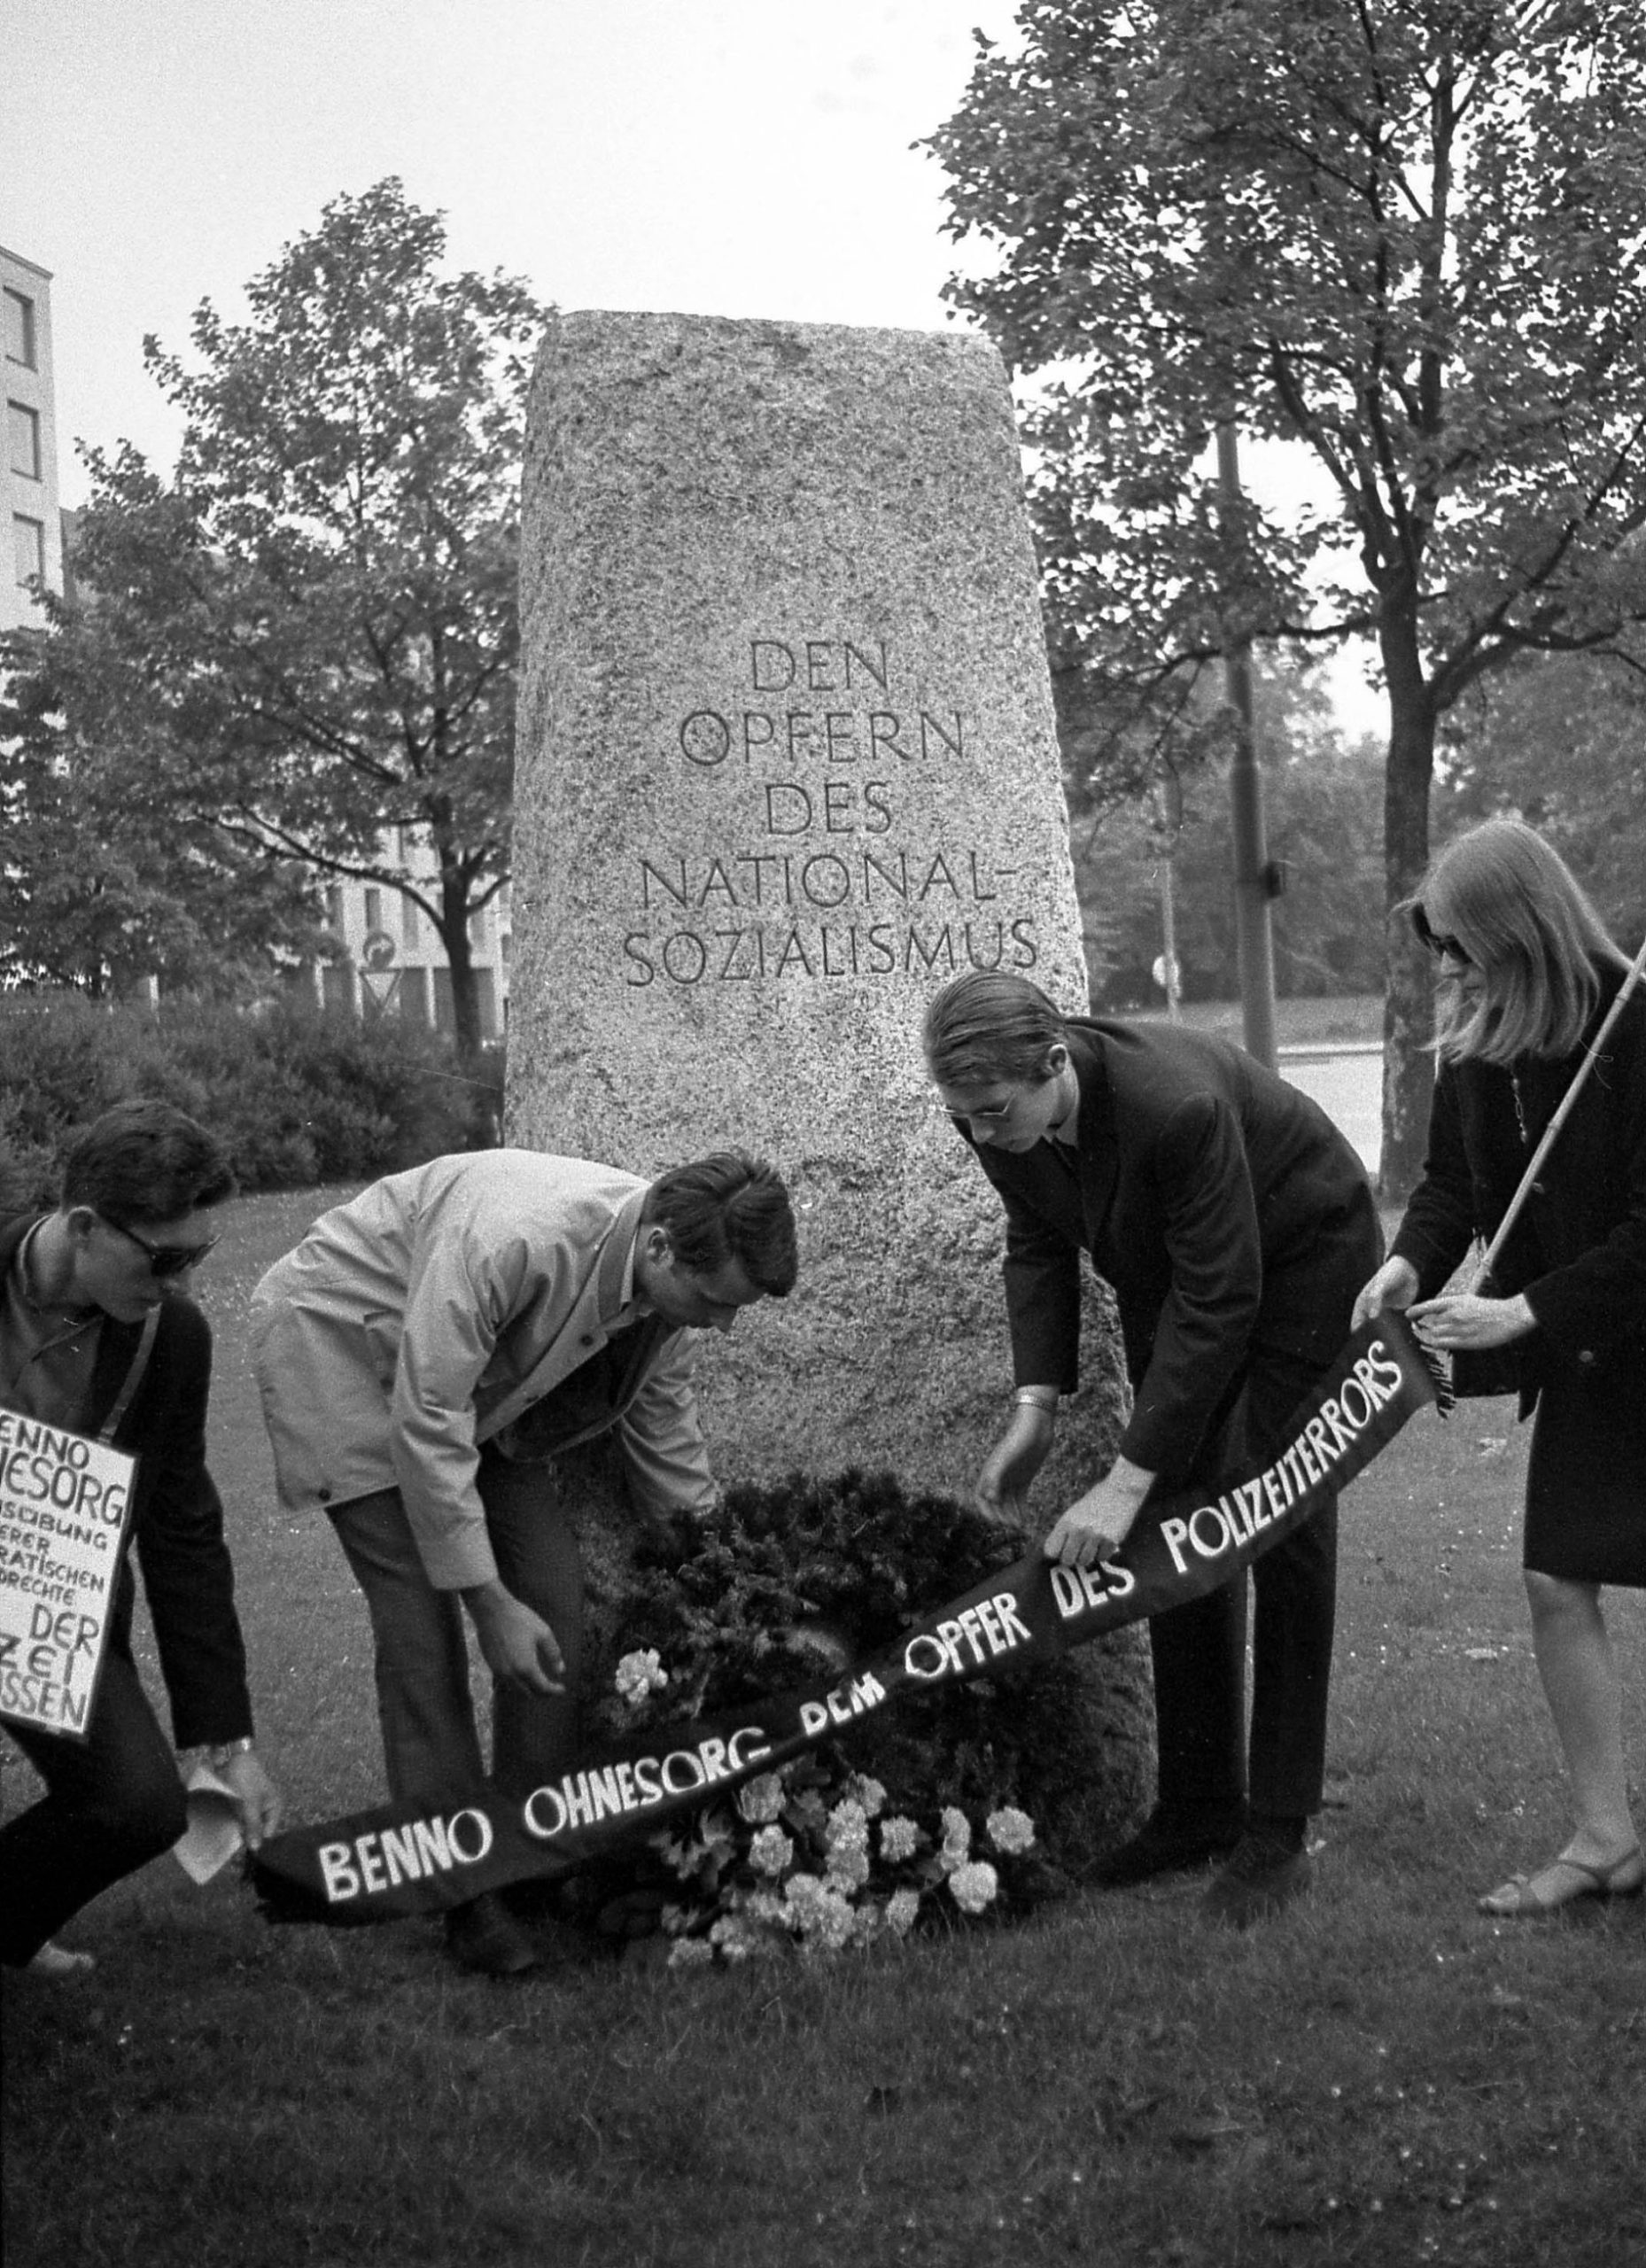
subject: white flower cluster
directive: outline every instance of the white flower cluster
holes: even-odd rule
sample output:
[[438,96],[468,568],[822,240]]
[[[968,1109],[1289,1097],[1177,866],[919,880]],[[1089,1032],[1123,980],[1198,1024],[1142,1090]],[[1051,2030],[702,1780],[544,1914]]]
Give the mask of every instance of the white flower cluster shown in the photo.
[[638,1707],[652,1691],[662,1689],[670,1682],[656,1649],[633,1651],[622,1657],[617,1665],[614,1681],[618,1694],[630,1708]]
[[881,1858],[889,1863],[897,1863],[912,1859],[922,1838],[921,1831],[914,1821],[903,1815],[895,1815],[881,1821],[880,1827],[880,1846]]
[[[680,1886],[679,1899],[664,1910],[664,1927],[673,1938],[671,1967],[739,1962],[793,1947],[810,1956],[827,1955],[883,1938],[904,1938],[917,1923],[925,1899],[945,1888],[961,1913],[978,1915],[996,1901],[1002,1887],[996,1866],[974,1853],[974,1824],[956,1805],[942,1808],[936,1837],[906,1814],[889,1814],[886,1787],[866,1774],[851,1773],[827,1797],[815,1766],[800,1763],[756,1775],[735,1790],[728,1801],[651,1840]],[[655,1649],[630,1651],[617,1665],[616,1689],[632,1708],[670,1682]],[[990,1850],[1007,1858],[1027,1852],[1037,1840],[1033,1821],[1022,1810],[1003,1806],[986,1815],[982,1830]]]
[[954,1868],[948,1876],[949,1888],[958,1905],[967,1913],[974,1915],[982,1912],[996,1897],[998,1884],[996,1868],[986,1861],[967,1861]]
[[1028,1814],[1020,1809],[1007,1806],[990,1814],[985,1821],[986,1833],[995,1850],[1009,1855],[1021,1855],[1031,1847],[1036,1838],[1034,1823]]
[[763,1825],[776,1821],[782,1814],[786,1798],[782,1777],[775,1771],[755,1775],[737,1790],[736,1804],[740,1816],[749,1824]]

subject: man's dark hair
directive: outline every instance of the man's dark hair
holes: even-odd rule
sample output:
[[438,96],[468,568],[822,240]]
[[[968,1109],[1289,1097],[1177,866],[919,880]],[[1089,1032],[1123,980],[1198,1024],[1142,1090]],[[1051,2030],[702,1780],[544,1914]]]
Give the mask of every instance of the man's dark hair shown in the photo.
[[118,1226],[164,1223],[224,1201],[235,1193],[236,1184],[227,1154],[216,1138],[179,1109],[157,1100],[137,1099],[117,1105],[77,1135],[65,1156],[58,1201],[62,1209],[85,1204]]
[[1051,1049],[1068,1041],[1067,1025],[1058,1007],[1039,987],[1011,972],[970,970],[950,981],[928,1006],[923,1022],[923,1044],[931,1076],[941,1086],[966,1086],[1002,1082],[1042,1084],[1052,1075],[1046,1061]]
[[642,1213],[643,1222],[665,1228],[678,1264],[694,1273],[714,1273],[734,1259],[761,1292],[781,1298],[793,1287],[798,1271],[796,1225],[786,1186],[774,1167],[739,1151],[726,1151],[664,1171],[650,1186]]

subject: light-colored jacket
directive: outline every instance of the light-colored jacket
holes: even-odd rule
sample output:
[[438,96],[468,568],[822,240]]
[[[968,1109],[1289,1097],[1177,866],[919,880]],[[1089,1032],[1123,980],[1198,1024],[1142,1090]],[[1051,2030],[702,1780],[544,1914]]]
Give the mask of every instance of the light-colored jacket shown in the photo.
[[[316,1221],[300,1245],[265,1274],[252,1294],[252,1348],[283,1506],[296,1512],[397,1487],[431,1583],[450,1589],[493,1581],[497,1573],[476,1485],[478,1449],[591,1358],[629,1316],[624,1301],[647,1183],[614,1168],[539,1153],[508,1149],[446,1156],[380,1181]],[[716,1493],[689,1378],[695,1332],[666,1332],[615,1418],[635,1500],[642,1511],[709,1508]]]

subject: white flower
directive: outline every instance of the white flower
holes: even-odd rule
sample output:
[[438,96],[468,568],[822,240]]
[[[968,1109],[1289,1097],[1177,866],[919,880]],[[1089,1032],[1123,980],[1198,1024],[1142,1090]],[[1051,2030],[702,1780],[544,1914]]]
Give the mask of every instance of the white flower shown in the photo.
[[965,1859],[969,1852],[971,1842],[971,1826],[964,1813],[953,1806],[944,1806],[940,1814],[943,1832],[943,1854],[945,1860],[952,1862]]
[[998,1887],[996,1869],[986,1861],[972,1861],[956,1867],[949,1876],[949,1886],[958,1905],[967,1914],[979,1914],[995,1897]]
[[830,1852],[843,1849],[866,1851],[868,1837],[868,1822],[861,1805],[845,1798],[836,1805],[829,1815],[827,1838]]
[[823,1895],[824,1886],[820,1877],[810,1873],[798,1872],[789,1877],[783,1885],[783,1898],[792,1917],[803,1920],[812,1909]]
[[729,1963],[748,1959],[762,1949],[758,1934],[749,1929],[742,1918],[737,1915],[723,1915],[713,1923],[709,1933],[709,1941]]
[[866,1885],[870,1876],[870,1861],[866,1849],[846,1846],[831,1849],[828,1860],[826,1881],[830,1889],[848,1893]]
[[880,1826],[880,1846],[881,1858],[891,1864],[912,1857],[920,1839],[920,1830],[913,1821],[903,1815],[897,1815],[881,1821]]
[[808,1902],[801,1917],[804,1950],[813,1952],[842,1950],[853,1937],[856,1917],[850,1905],[842,1898],[820,1885],[819,1897]]
[[638,1707],[652,1690],[661,1690],[668,1682],[668,1674],[662,1667],[659,1655],[656,1648],[633,1651],[620,1658],[617,1666],[614,1681],[618,1694],[630,1707]]
[[757,1872],[770,1876],[780,1876],[793,1860],[794,1841],[780,1828],[773,1823],[761,1828],[752,1839],[749,1852],[749,1862]]
[[1008,1854],[1019,1854],[1028,1850],[1035,1841],[1035,1829],[1031,1818],[1020,1809],[1007,1806],[988,1815],[986,1828],[990,1840],[997,1850]]
[[885,1925],[900,1937],[906,1935],[916,1919],[920,1903],[920,1893],[913,1889],[903,1888],[893,1892],[886,1904],[884,1916]]
[[741,1817],[749,1824],[763,1824],[776,1821],[781,1813],[785,1798],[780,1774],[771,1772],[757,1775],[740,1789],[736,1796],[737,1807]]
[[709,1965],[713,1961],[713,1947],[705,1938],[695,1937],[679,1938],[670,1950],[667,1965],[671,1968]]
[[873,1820],[884,1809],[887,1800],[887,1791],[881,1783],[869,1776],[853,1773],[846,1783],[845,1795],[860,1806],[866,1819]]

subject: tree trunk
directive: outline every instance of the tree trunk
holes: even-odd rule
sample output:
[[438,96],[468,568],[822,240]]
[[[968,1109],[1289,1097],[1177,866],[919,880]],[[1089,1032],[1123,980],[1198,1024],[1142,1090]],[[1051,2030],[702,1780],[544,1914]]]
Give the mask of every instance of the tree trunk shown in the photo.
[[1387,913],[1381,1147],[1379,1193],[1386,1204],[1402,1204],[1418,1177],[1425,1148],[1434,1068],[1427,1045],[1432,1036],[1432,990],[1428,957],[1405,919],[1393,916],[1395,906],[1413,894],[1429,862],[1429,799],[1432,776],[1436,718],[1430,690],[1424,680],[1412,625],[1385,627],[1381,643],[1390,691],[1391,732],[1385,784],[1385,875]]
[[468,922],[468,893],[462,875],[454,869],[447,869],[441,874],[441,936],[451,977],[454,1040],[459,1057],[467,1062],[478,1053],[482,1043],[477,983],[472,956]]

